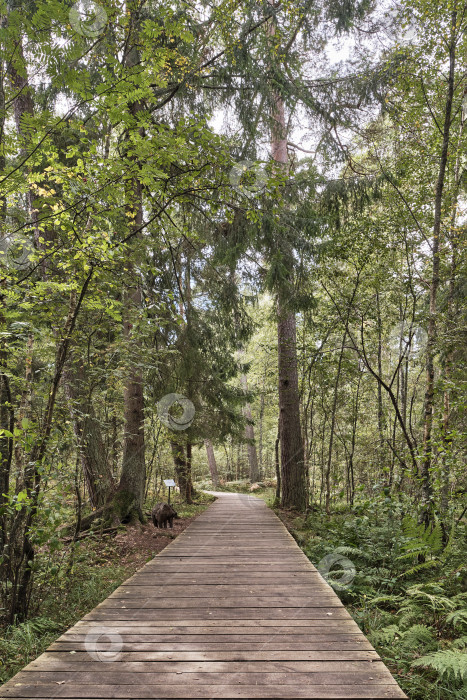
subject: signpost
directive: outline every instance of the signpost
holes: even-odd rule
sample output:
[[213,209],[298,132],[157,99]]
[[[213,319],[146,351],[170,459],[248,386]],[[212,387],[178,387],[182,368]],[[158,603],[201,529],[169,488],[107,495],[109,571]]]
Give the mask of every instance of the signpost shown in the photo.
[[164,479],[164,483],[168,488],[168,503],[170,506],[170,491],[171,487],[175,487],[176,485],[174,480],[172,479]]

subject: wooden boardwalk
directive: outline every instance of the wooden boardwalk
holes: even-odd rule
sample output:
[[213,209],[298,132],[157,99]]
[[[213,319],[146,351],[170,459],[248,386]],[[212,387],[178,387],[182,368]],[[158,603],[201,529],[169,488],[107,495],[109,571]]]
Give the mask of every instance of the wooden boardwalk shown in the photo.
[[136,698],[406,698],[396,682],[330,587],[305,556],[275,514],[258,498],[224,493],[174,541],[117,590],[56,641],[49,649],[1,688],[0,698],[71,699]]

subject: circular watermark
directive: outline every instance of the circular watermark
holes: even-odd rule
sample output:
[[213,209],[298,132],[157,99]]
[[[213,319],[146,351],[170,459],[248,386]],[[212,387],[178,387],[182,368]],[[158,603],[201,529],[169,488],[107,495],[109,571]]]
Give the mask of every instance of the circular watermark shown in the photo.
[[258,161],[244,160],[234,164],[229,173],[229,180],[232,186],[239,194],[249,196],[254,196],[264,190],[268,181],[267,174],[264,169],[264,165]]
[[[157,404],[157,410],[159,418],[164,425],[170,429],[180,431],[185,430],[190,427],[194,419],[195,411],[195,405],[187,398],[180,394],[171,393],[164,396]],[[181,410],[181,414],[177,414],[177,410]]]
[[426,349],[427,343],[427,334],[425,330],[418,326],[412,326],[402,322],[397,324],[390,330],[389,337],[389,344],[391,349],[397,353],[408,357],[415,358],[423,354]]
[[0,238],[0,262],[4,262],[8,266],[20,269],[27,267],[30,261],[30,257],[34,251],[34,247],[30,240],[24,236],[18,235],[8,235],[8,234]]
[[108,18],[105,9],[100,5],[92,0],[78,0],[72,7],[69,12],[69,16],[70,24],[77,33],[88,38],[97,38],[103,31],[107,23]]
[[[336,551],[327,555],[321,559],[317,566],[318,571],[325,580],[336,590],[343,590],[348,589],[356,574],[356,569],[352,561]],[[337,568],[334,572],[330,571],[333,567]],[[335,579],[336,574],[341,576]]]
[[413,22],[408,17],[404,16],[401,6],[396,3],[393,7],[389,7],[384,13],[385,18],[393,32],[395,32],[397,41],[400,46],[406,46],[414,43],[419,33]]
[[99,627],[87,633],[85,639],[85,648],[90,657],[95,661],[108,662],[118,661],[121,656],[123,645],[123,641],[121,635],[112,628],[104,627]]

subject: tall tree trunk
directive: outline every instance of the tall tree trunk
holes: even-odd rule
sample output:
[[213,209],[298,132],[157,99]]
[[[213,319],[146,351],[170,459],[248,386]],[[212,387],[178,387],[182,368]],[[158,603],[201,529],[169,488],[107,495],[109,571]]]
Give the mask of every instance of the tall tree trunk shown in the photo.
[[258,455],[258,465],[260,476],[264,474],[263,457],[264,426],[264,410],[265,406],[264,391],[264,376],[263,378],[263,386],[260,397],[259,427]]
[[[281,460],[281,504],[283,508],[292,508],[302,511],[306,509],[307,503],[306,474],[300,420],[299,392],[296,341],[296,324],[295,313],[289,309],[284,291],[279,289],[277,304],[278,330],[278,353],[280,436]],[[288,165],[287,144],[284,104],[280,94],[274,96],[274,111],[272,117],[271,144],[273,160],[282,170],[286,170]],[[290,250],[286,250],[284,259],[289,267],[291,278],[293,274],[293,257]],[[274,35],[274,24],[271,23],[271,35]]]
[[191,444],[190,446],[190,450],[187,449],[187,455],[185,452],[185,446],[171,439],[171,447],[175,468],[176,476],[182,499],[190,505],[192,502],[192,492],[191,477],[189,471],[189,459],[191,462]]
[[[458,150],[454,171],[455,192],[453,198],[449,240],[451,248],[451,258],[450,262],[446,319],[446,325],[448,340],[448,346],[443,356],[442,374],[444,387],[443,408],[441,423],[441,432],[443,442],[441,484],[441,495],[440,504],[443,517],[448,514],[450,485],[450,474],[449,459],[452,439],[450,433],[451,394],[452,369],[454,365],[454,345],[450,335],[455,332],[456,322],[456,278],[458,262],[458,255],[459,233],[457,227],[459,188],[462,176],[460,156],[461,152],[459,146],[466,120],[465,115],[461,122],[457,146]],[[442,521],[444,539],[447,543],[447,527]],[[464,99],[463,104],[467,106],[467,85],[464,90]]]
[[[379,459],[383,460],[385,452],[384,449],[384,416],[383,411],[382,388],[381,384],[378,381],[377,386],[378,408],[378,421],[379,443]],[[376,291],[377,325],[378,339],[377,354],[378,374],[382,377],[382,328],[380,304],[379,293]]]
[[[144,399],[144,382],[142,372],[136,360],[131,357],[131,363],[127,371],[124,393],[124,429],[122,470],[117,492],[121,509],[120,514],[121,518],[134,517],[142,518],[145,481]],[[124,292],[124,336],[135,354],[138,350],[137,339],[132,336],[132,326],[131,319],[140,312],[142,300],[141,289],[137,281],[135,287]],[[137,221],[142,222],[142,207],[138,208]]]
[[359,401],[361,377],[362,377],[361,372],[358,378],[354,406],[354,412],[352,424],[352,434],[351,447],[349,457],[349,477],[350,505],[353,505],[354,501],[355,489],[354,468],[354,464],[353,462],[355,453],[357,429],[359,414]]
[[435,195],[432,252],[432,271],[430,287],[430,301],[427,334],[426,386],[424,402],[424,417],[423,458],[421,468],[422,492],[422,508],[421,519],[428,525],[431,519],[433,493],[431,471],[433,449],[432,442],[435,384],[435,363],[437,327],[437,297],[440,280],[440,242],[444,187],[445,183],[452,116],[452,110],[455,81],[455,71],[457,28],[457,12],[453,11],[451,17],[451,32],[449,54],[449,72],[444,113],[443,136]]
[[281,457],[281,504],[283,508],[293,508],[305,511],[307,504],[306,477],[300,421],[297,360],[296,349],[296,325],[294,313],[282,312],[279,305],[278,312],[278,352],[280,437]]
[[205,444],[207,455],[208,464],[210,472],[213,485],[216,489],[219,485],[219,479],[217,465],[213,447],[212,443],[209,439],[205,439]]
[[[140,282],[133,264],[130,261],[127,265],[127,277],[129,283],[123,294],[123,326],[124,334],[130,353],[130,360],[125,381],[124,396],[124,429],[122,470],[117,492],[117,498],[120,509],[119,517],[144,519],[142,513],[145,488],[146,469],[145,464],[144,411],[144,380],[138,357],[140,349],[138,339],[132,332],[133,320],[139,316],[142,306],[142,292]],[[143,223],[142,185],[137,177],[133,177],[127,190],[126,212],[133,232],[139,232]],[[140,60],[136,49],[138,17],[134,15],[131,19],[131,32],[124,61],[126,67],[131,69]],[[140,113],[144,108],[143,102],[137,101],[129,104],[129,111],[136,124]],[[138,171],[140,165],[133,154],[129,160]],[[130,135],[127,134],[126,142],[131,149]],[[140,127],[138,131],[140,135],[144,136],[144,130]]]
[[[10,385],[7,371],[8,361],[8,348],[4,334],[6,321],[3,311],[5,298],[3,292],[0,295],[0,327],[2,331],[2,337],[0,341],[0,430],[13,433],[14,427],[14,413]],[[3,507],[8,498],[11,468],[13,455],[13,438],[2,432],[0,436],[0,507],[1,511],[0,520],[0,552],[3,552],[7,539],[7,517]],[[6,158],[5,160],[4,140],[6,115],[5,110],[5,91],[4,76],[6,64],[0,53],[0,172],[5,172]],[[3,193],[0,199],[0,230],[6,233],[6,222],[7,202],[6,197]],[[2,30],[6,23],[6,17],[0,17],[0,27]],[[2,573],[3,561],[0,565],[0,573]],[[4,581],[5,577],[1,574],[0,581]],[[0,260],[0,271],[4,265]]]
[[281,481],[280,454],[280,422],[279,420],[277,434],[275,442],[275,462],[276,484],[276,492],[275,497],[278,502],[281,497]]
[[92,399],[85,384],[86,377],[82,360],[71,363],[65,375],[65,387],[74,429],[80,461],[92,506],[97,509],[102,506],[113,496],[115,485],[111,468],[108,461],[100,424],[95,414]]
[[[247,440],[247,448],[249,467],[249,478],[251,483],[256,483],[259,479],[259,474],[258,461],[255,441],[253,421],[250,403],[247,403],[244,407],[243,411],[246,419],[245,432],[245,437]],[[242,374],[241,377],[242,388],[246,394],[248,391],[248,384],[246,375]]]
[[327,460],[325,474],[325,484],[326,488],[325,497],[325,504],[326,512],[329,516],[330,514],[331,486],[330,481],[333,445],[334,438],[339,385],[346,338],[347,336],[347,330],[345,330],[343,335],[341,349],[339,355],[338,365],[334,384],[332,409],[331,412],[330,431]]

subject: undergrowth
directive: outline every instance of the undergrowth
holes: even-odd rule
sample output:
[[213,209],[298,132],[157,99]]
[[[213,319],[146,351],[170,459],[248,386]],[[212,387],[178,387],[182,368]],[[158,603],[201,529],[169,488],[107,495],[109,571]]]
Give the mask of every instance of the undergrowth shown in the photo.
[[320,511],[288,520],[291,514],[283,514],[296,540],[313,563],[317,565],[327,554],[334,553],[351,561],[357,572],[351,583],[341,586],[338,582],[349,563],[337,562],[328,579],[360,627],[367,636],[411,700],[467,700],[467,563],[466,559],[467,527],[465,519],[457,524],[453,514],[448,543],[443,543],[443,533],[439,523],[429,530],[418,524],[413,504],[404,497],[400,500],[384,496],[356,504],[353,508],[342,506],[329,517]]

